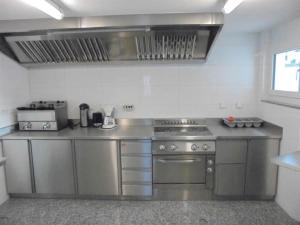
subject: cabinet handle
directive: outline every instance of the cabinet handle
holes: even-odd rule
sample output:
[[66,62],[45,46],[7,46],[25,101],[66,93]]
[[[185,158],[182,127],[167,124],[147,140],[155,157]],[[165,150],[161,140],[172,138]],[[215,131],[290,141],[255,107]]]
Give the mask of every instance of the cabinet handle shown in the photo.
[[201,162],[201,159],[200,159],[192,160],[194,159],[186,160],[181,160],[165,159],[158,159],[157,161],[161,163],[188,163]]

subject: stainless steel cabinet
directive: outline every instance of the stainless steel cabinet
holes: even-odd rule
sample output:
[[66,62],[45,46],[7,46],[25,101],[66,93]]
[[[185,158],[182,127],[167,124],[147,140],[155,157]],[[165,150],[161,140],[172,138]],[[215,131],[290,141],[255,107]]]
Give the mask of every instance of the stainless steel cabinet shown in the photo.
[[278,167],[270,162],[271,159],[279,154],[279,146],[280,144],[278,139],[257,139],[255,140],[250,140],[248,147],[247,164],[246,177],[245,194],[249,196],[261,196],[265,198],[270,198],[274,197],[276,193],[277,181],[277,173]]
[[219,140],[216,144],[216,162],[215,185],[215,191],[214,191],[216,195],[227,196],[244,196],[245,176],[246,159],[247,151],[247,140]]
[[247,147],[247,140],[218,140],[216,144],[216,164],[226,164],[241,163],[245,163],[246,161]]
[[277,186],[277,167],[270,162],[271,159],[279,154],[280,140],[276,139],[252,139],[250,140],[227,140],[217,141],[216,160],[215,194],[225,196],[244,196],[259,199],[271,199],[275,197]]
[[31,140],[32,149],[32,153],[34,170],[35,184],[37,193],[48,194],[74,194],[75,192],[74,175],[73,168],[72,145],[70,140]]
[[78,182],[78,190],[80,195],[99,195],[103,196],[108,195],[119,195],[119,176],[118,143],[117,141],[95,140],[76,140],[75,143],[76,163]]
[[245,172],[245,166],[242,164],[226,164],[222,165],[217,165],[216,168],[216,172],[215,193],[216,195],[229,196],[241,196],[244,194]]
[[121,153],[122,175],[122,196],[152,196],[152,165],[151,144],[151,140],[145,140],[141,141],[137,140],[133,140],[129,141],[121,141]]
[[27,194],[32,193],[32,185],[30,165],[29,148],[29,144],[27,140],[3,140],[3,148],[4,154],[7,159],[6,164],[6,171],[7,185],[8,193],[13,194]]

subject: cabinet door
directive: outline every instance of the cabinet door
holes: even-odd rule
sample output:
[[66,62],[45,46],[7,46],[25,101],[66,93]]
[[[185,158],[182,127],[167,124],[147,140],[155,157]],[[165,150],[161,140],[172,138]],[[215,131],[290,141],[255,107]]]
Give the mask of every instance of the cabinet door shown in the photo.
[[277,173],[278,167],[270,162],[271,159],[279,154],[279,140],[275,139],[258,139],[249,141],[247,161],[246,181],[245,192],[246,195],[253,196],[274,197],[276,193],[277,179]]
[[7,185],[8,193],[27,194],[32,193],[31,176],[29,153],[28,140],[3,140],[3,146],[4,154],[7,159],[6,164],[6,171]]
[[225,164],[223,165],[217,165],[216,168],[216,176],[215,189],[215,193],[216,195],[229,196],[240,196],[244,194],[245,174],[245,165],[243,164]]
[[36,191],[37,193],[48,194],[75,194],[74,176],[73,169],[72,146],[70,140],[32,140],[32,150],[33,160]]
[[218,140],[216,144],[216,164],[225,164],[241,163],[245,163],[246,159],[247,149],[247,140]]
[[78,188],[79,194],[84,195],[119,195],[119,158],[117,141],[89,140],[76,140],[75,143],[76,158],[76,162],[78,181]]

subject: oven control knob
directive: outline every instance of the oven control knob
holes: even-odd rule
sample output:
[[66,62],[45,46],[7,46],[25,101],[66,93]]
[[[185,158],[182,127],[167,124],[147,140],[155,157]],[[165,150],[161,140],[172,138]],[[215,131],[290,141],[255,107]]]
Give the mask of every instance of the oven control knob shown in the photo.
[[27,122],[23,127],[24,130],[29,130],[33,127],[32,126],[31,122]]
[[162,151],[166,150],[166,149],[165,145],[160,145],[159,148],[159,150],[163,150]]
[[169,146],[169,150],[174,151],[177,149],[177,146],[173,144]]
[[209,147],[207,144],[205,144],[202,146],[202,150],[207,151]]
[[194,144],[191,146],[191,150],[194,151],[198,151],[196,150],[200,147],[198,145]]
[[213,171],[214,170],[210,167],[207,168],[207,173],[212,173]]
[[207,164],[211,166],[212,165],[214,164],[213,160],[209,160],[208,159]]
[[44,123],[43,126],[43,130],[47,130],[51,128],[51,127],[50,123],[46,122],[48,123]]

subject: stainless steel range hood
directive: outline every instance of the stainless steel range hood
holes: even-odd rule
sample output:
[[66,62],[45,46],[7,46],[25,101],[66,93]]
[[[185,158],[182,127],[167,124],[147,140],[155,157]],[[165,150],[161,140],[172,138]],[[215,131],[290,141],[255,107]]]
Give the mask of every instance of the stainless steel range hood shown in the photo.
[[206,60],[210,50],[215,40],[223,25],[224,15],[220,13],[207,13],[203,14],[181,14],[147,15],[107,16],[99,17],[77,18],[78,22],[76,26],[65,29],[49,29],[24,32],[13,32],[1,34],[0,43],[2,51],[16,59],[20,63],[27,66],[66,63],[88,63],[111,62],[134,61],[146,62],[150,61],[154,62],[189,61],[195,60],[200,61]]

